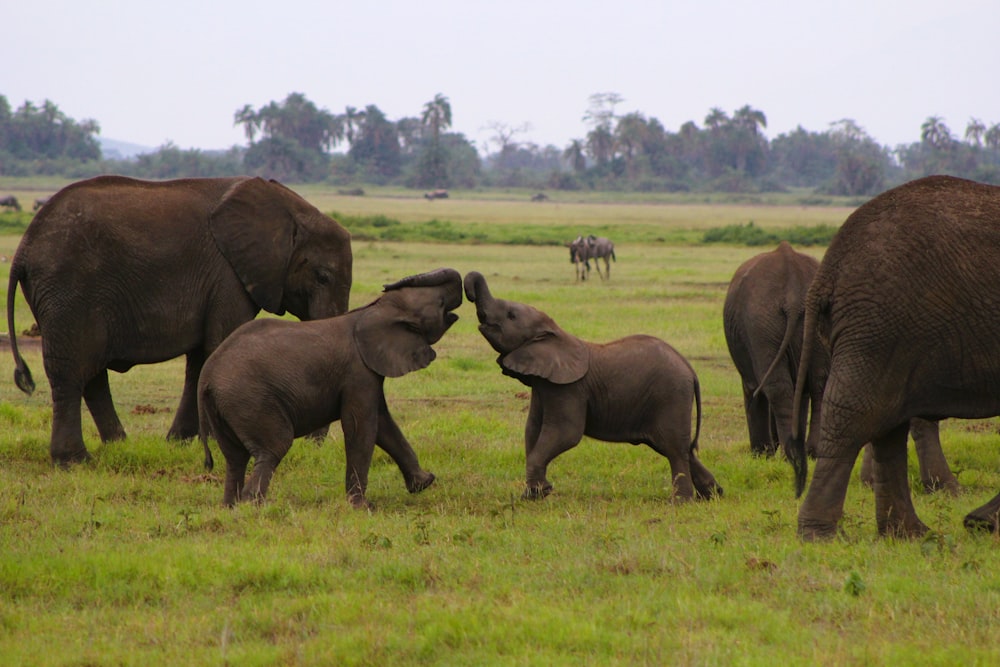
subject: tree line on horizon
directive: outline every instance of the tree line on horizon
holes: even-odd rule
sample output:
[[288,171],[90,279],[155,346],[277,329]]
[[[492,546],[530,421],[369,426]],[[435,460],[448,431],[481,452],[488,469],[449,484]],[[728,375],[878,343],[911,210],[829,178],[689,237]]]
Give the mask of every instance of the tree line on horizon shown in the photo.
[[892,148],[880,145],[851,118],[833,122],[823,133],[798,127],[768,140],[766,113],[747,105],[729,113],[717,107],[710,109],[701,126],[689,120],[676,131],[668,131],[658,119],[639,112],[615,113],[623,98],[615,93],[592,94],[584,118],[589,132],[562,148],[518,140],[530,126],[493,122],[489,143],[480,148],[461,133],[451,131],[453,116],[449,99],[441,93],[425,104],[418,115],[391,120],[374,103],[361,108],[349,106],[340,114],[316,107],[302,92],[257,108],[247,104],[234,112],[233,123],[242,127],[248,144],[223,151],[182,150],[171,143],[130,160],[107,159],[101,154],[98,122],[68,118],[48,99],[40,107],[26,100],[17,110],[0,94],[0,176],[58,175],[81,178],[106,172],[146,178],[163,178],[255,174],[290,182],[396,185],[422,189],[493,187],[572,190],[759,192],[804,188],[828,195],[868,196],[915,177],[943,173],[1000,185],[1000,126],[971,118],[960,138],[939,117],[931,116],[921,125],[919,140]]

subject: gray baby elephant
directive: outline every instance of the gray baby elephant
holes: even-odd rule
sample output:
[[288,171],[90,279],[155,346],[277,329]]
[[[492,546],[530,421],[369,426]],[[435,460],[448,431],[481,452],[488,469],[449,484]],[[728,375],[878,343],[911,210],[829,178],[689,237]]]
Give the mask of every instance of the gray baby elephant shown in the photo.
[[[476,304],[480,332],[497,352],[502,372],[533,388],[525,433],[527,487],[524,498],[546,497],[553,489],[546,477],[547,466],[554,458],[578,444],[584,435],[606,441],[645,444],[668,459],[671,468],[675,498],[688,500],[696,494],[703,499],[722,494],[722,488],[695,455],[701,421],[700,389],[697,377],[690,365],[674,348],[656,337],[635,335],[605,344],[589,343],[565,332],[547,315],[529,305],[493,298],[481,273],[471,272],[464,279],[466,297]],[[697,408],[696,429],[692,438],[691,404]]]
[[[462,276],[454,269],[439,269],[385,285],[383,296],[366,306],[332,318],[303,322],[268,318],[246,323],[229,336],[204,364],[198,388],[201,439],[205,449],[205,468],[214,467],[207,436],[214,437],[226,459],[225,504],[264,499],[275,469],[296,438],[340,419],[345,441],[347,498],[353,507],[370,507],[366,497],[368,472],[376,443],[396,461],[411,494],[431,486],[435,476],[421,468],[413,449],[389,413],[383,390],[384,378],[400,376],[427,366],[437,356],[432,347],[459,318],[452,311],[462,304]],[[256,461],[249,479],[244,481],[250,457]]]

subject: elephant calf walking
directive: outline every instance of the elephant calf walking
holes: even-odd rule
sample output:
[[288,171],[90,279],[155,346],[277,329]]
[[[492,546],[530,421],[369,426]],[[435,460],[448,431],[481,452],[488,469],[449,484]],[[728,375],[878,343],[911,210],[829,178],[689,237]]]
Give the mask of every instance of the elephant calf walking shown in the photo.
[[[338,317],[301,323],[271,318],[249,322],[235,331],[205,363],[198,387],[200,430],[208,470],[214,466],[206,438],[213,435],[226,459],[225,504],[265,498],[274,471],[296,438],[333,421],[341,420],[346,450],[346,491],[349,502],[356,507],[369,507],[366,495],[369,468],[376,443],[396,461],[411,494],[422,490],[434,483],[434,475],[422,469],[413,450],[388,411],[383,389],[384,377],[397,377],[428,366],[436,355],[431,345],[437,342],[458,318],[452,311],[462,303],[462,277],[452,269],[441,269],[385,285],[385,293],[373,303]],[[256,458],[249,480],[244,479],[250,457]]]
[[[563,331],[549,316],[529,305],[493,298],[481,273],[473,272],[465,277],[465,294],[476,305],[481,334],[500,355],[498,361],[504,374],[515,378],[533,389],[525,432],[526,462],[526,498],[544,497],[553,490],[546,476],[548,463],[577,444],[584,435],[607,441],[646,444],[669,460],[676,499],[721,495],[723,490],[696,456],[701,420],[700,390],[697,375],[685,359],[665,341],[649,336],[630,336],[604,345],[586,342]],[[696,428],[692,438],[691,417],[692,403],[696,408]]]

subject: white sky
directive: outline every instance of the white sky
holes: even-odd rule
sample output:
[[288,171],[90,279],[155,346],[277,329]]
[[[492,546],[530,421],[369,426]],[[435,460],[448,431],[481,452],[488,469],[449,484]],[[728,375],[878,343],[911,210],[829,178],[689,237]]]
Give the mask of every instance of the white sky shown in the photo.
[[437,92],[450,98],[454,128],[481,146],[492,138],[491,123],[532,127],[514,139],[563,147],[589,130],[582,120],[591,93],[616,92],[624,98],[616,112],[640,111],[674,132],[689,119],[700,127],[712,106],[730,113],[747,103],[766,114],[770,139],[801,125],[809,131],[825,131],[831,122],[851,117],[882,145],[919,141],[920,125],[930,116],[940,116],[959,139],[972,116],[990,125],[1000,121],[1000,2],[993,0],[471,0],[0,0],[4,29],[0,44],[0,91],[15,109],[26,100],[39,104],[49,98],[70,118],[97,120],[103,137],[155,147],[171,141],[182,148],[214,149],[246,143],[241,128],[233,126],[233,113],[247,103],[257,108],[297,91],[334,114],[375,103],[391,120],[418,115]]

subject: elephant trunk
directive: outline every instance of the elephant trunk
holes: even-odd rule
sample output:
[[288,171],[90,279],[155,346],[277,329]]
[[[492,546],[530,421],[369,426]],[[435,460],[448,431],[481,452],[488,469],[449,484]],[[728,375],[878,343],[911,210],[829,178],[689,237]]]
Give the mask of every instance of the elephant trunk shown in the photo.
[[462,304],[462,281],[461,276],[456,270],[449,268],[440,268],[430,272],[409,276],[391,284],[384,285],[384,291],[390,291],[407,287],[430,287],[447,286],[447,291],[444,302],[446,311],[454,310]]
[[475,303],[486,301],[491,301],[493,298],[486,283],[484,276],[481,273],[473,271],[466,275],[464,283],[464,287],[466,296],[469,301]]

